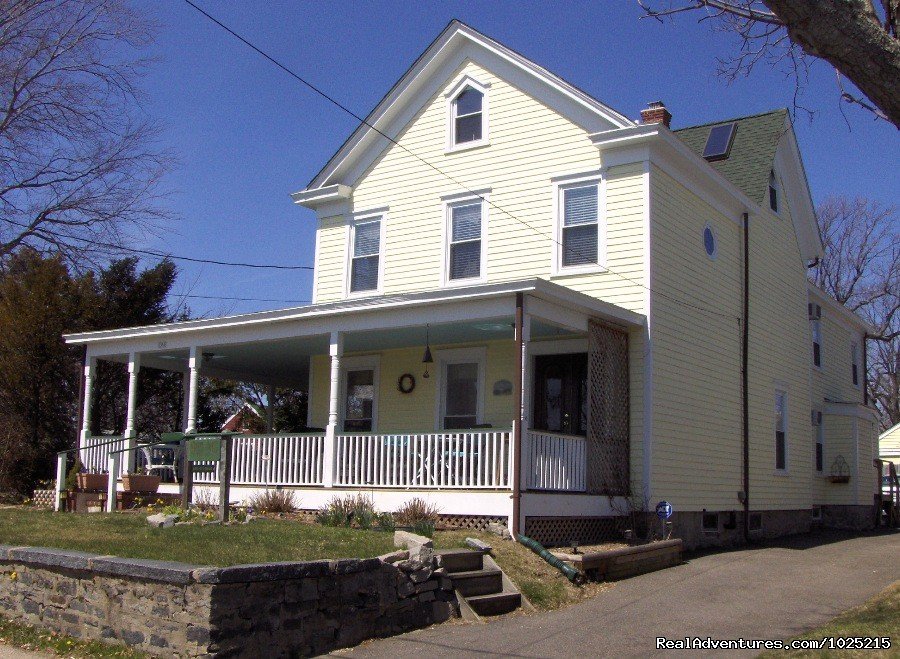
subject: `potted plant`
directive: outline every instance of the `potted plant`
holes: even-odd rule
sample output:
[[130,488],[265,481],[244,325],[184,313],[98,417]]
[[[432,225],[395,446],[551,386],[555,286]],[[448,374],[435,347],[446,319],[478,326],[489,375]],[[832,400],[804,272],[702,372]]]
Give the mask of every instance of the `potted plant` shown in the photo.
[[81,472],[77,474],[77,485],[80,490],[87,491],[92,491],[97,490],[102,491],[106,491],[108,486],[108,474],[103,472],[97,473]]
[[146,473],[142,468],[136,473],[132,473],[124,474],[122,478],[123,488],[125,491],[130,492],[155,493],[159,486],[161,480],[159,476]]

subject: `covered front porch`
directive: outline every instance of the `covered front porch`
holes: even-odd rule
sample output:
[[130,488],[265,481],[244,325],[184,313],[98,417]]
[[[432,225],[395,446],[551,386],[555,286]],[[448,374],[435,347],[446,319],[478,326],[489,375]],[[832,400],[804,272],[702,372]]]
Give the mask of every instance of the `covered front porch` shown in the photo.
[[[110,453],[124,448],[117,476],[134,470],[152,456],[139,445],[159,439],[139,436],[135,429],[138,372],[143,366],[183,373],[185,405],[182,429],[188,434],[220,430],[198,427],[198,391],[201,375],[266,385],[270,402],[276,386],[308,392],[308,417],[303,427],[275,428],[269,404],[266,433],[234,436],[231,467],[232,500],[247,500],[262,488],[297,488],[301,508],[314,510],[343,493],[368,491],[381,510],[393,511],[414,496],[438,504],[445,516],[500,518],[517,528],[527,516],[613,515],[610,497],[627,495],[630,464],[629,409],[638,387],[629,387],[638,366],[629,366],[629,353],[643,341],[643,316],[540,279],[508,284],[351,301],[223,318],[67,336],[67,342],[86,346],[83,418],[79,449],[82,462],[89,471],[107,471]],[[129,391],[125,430],[120,437],[92,433],[90,414],[93,373],[99,358],[128,364]],[[218,482],[213,470],[194,478],[199,488]],[[179,483],[167,483],[162,490],[178,491]]]

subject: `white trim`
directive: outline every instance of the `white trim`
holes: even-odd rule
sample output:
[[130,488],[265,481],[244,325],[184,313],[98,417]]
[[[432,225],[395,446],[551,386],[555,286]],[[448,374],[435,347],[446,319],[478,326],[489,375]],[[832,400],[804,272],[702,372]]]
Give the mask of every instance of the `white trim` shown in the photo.
[[642,493],[645,500],[652,503],[652,487],[653,403],[653,339],[654,317],[653,307],[654,273],[652,223],[651,203],[652,199],[651,188],[652,170],[650,160],[645,160],[642,176],[643,186],[643,206],[644,210],[642,219],[644,250],[643,260],[644,292],[644,314],[647,320],[642,335],[644,340],[643,353],[642,394]]
[[291,197],[295,203],[311,208],[315,208],[327,203],[349,199],[352,195],[352,187],[341,184],[335,184],[314,189],[307,189],[292,194]]
[[357,431],[345,431],[344,427],[346,410],[347,378],[349,372],[373,370],[373,395],[372,428],[370,432],[378,432],[378,416],[380,381],[380,355],[363,355],[350,357],[343,356],[341,360],[340,373],[340,398],[338,412],[338,421],[339,433]]
[[[606,270],[607,248],[606,177],[595,172],[578,175],[574,174],[552,179],[554,199],[553,212],[553,229],[554,243],[552,252],[551,275],[556,277],[568,275],[603,272]],[[597,185],[597,263],[572,266],[563,266],[562,252],[564,243],[563,232],[563,198],[566,190]]]
[[317,224],[315,234],[314,259],[312,292],[311,299],[312,304],[316,304],[318,300],[319,269],[320,247],[320,239],[322,227],[321,219],[317,219]]
[[[463,75],[459,80],[450,86],[449,90],[445,92],[446,130],[446,136],[445,153],[449,154],[479,147],[489,146],[490,142],[489,135],[489,93],[490,83],[483,83],[469,75]],[[455,141],[456,137],[456,99],[467,86],[482,94],[481,123],[482,135],[480,139],[457,144]]]
[[313,375],[313,361],[311,356],[308,361],[307,386],[307,405],[306,426],[307,428],[312,427],[313,405],[313,384],[314,380]]
[[[377,209],[354,214],[347,224],[345,259],[343,290],[345,299],[369,297],[383,293],[384,265],[385,244],[388,209],[384,208]],[[372,223],[380,222],[379,233],[378,270],[376,288],[357,291],[351,291],[352,264],[355,257],[354,253],[355,233],[359,225]]]
[[[488,219],[489,193],[451,195],[452,201],[442,200],[443,224],[442,247],[442,261],[440,285],[443,288],[449,288],[487,283]],[[473,205],[480,205],[481,219],[479,276],[462,279],[450,279],[450,259],[452,231],[451,225],[453,208]]]
[[858,418],[869,422],[876,423],[878,419],[876,410],[870,407],[867,407],[861,403],[842,403],[826,401],[823,411],[825,415],[852,417]]
[[478,364],[478,392],[476,404],[476,424],[483,423],[485,392],[485,379],[487,356],[487,347],[470,347],[468,348],[442,349],[434,351],[438,380],[436,389],[437,395],[435,403],[435,430],[443,430],[443,421],[445,409],[446,379],[446,368],[448,364],[474,363]]

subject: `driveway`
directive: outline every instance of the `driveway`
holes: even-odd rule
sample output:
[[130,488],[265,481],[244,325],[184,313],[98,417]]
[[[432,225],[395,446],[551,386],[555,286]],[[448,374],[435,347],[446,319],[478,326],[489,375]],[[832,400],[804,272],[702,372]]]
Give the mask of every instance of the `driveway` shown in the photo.
[[[800,536],[767,546],[695,556],[680,566],[623,581],[589,601],[560,611],[530,615],[515,615],[481,624],[446,624],[338,652],[342,656],[384,658],[420,656],[465,657],[510,656],[514,657],[645,656],[655,652],[655,638],[709,637],[719,639],[742,638],[788,638],[821,624],[843,611],[860,604],[900,578],[900,533],[854,537],[834,533],[815,536]],[[670,651],[671,655],[698,656],[699,652]]]

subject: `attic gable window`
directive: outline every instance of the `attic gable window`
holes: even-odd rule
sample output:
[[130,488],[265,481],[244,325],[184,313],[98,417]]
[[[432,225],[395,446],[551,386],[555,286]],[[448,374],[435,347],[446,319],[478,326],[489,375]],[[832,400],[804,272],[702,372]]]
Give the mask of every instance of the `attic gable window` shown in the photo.
[[776,176],[774,170],[770,170],[768,190],[769,190],[769,203],[771,210],[778,214],[779,204],[778,185]]
[[481,140],[483,133],[483,106],[484,94],[468,86],[456,97],[453,103],[454,129],[454,144],[459,144]]
[[482,84],[470,76],[465,76],[446,92],[448,114],[447,119],[447,151],[450,152],[488,144],[488,84]]

